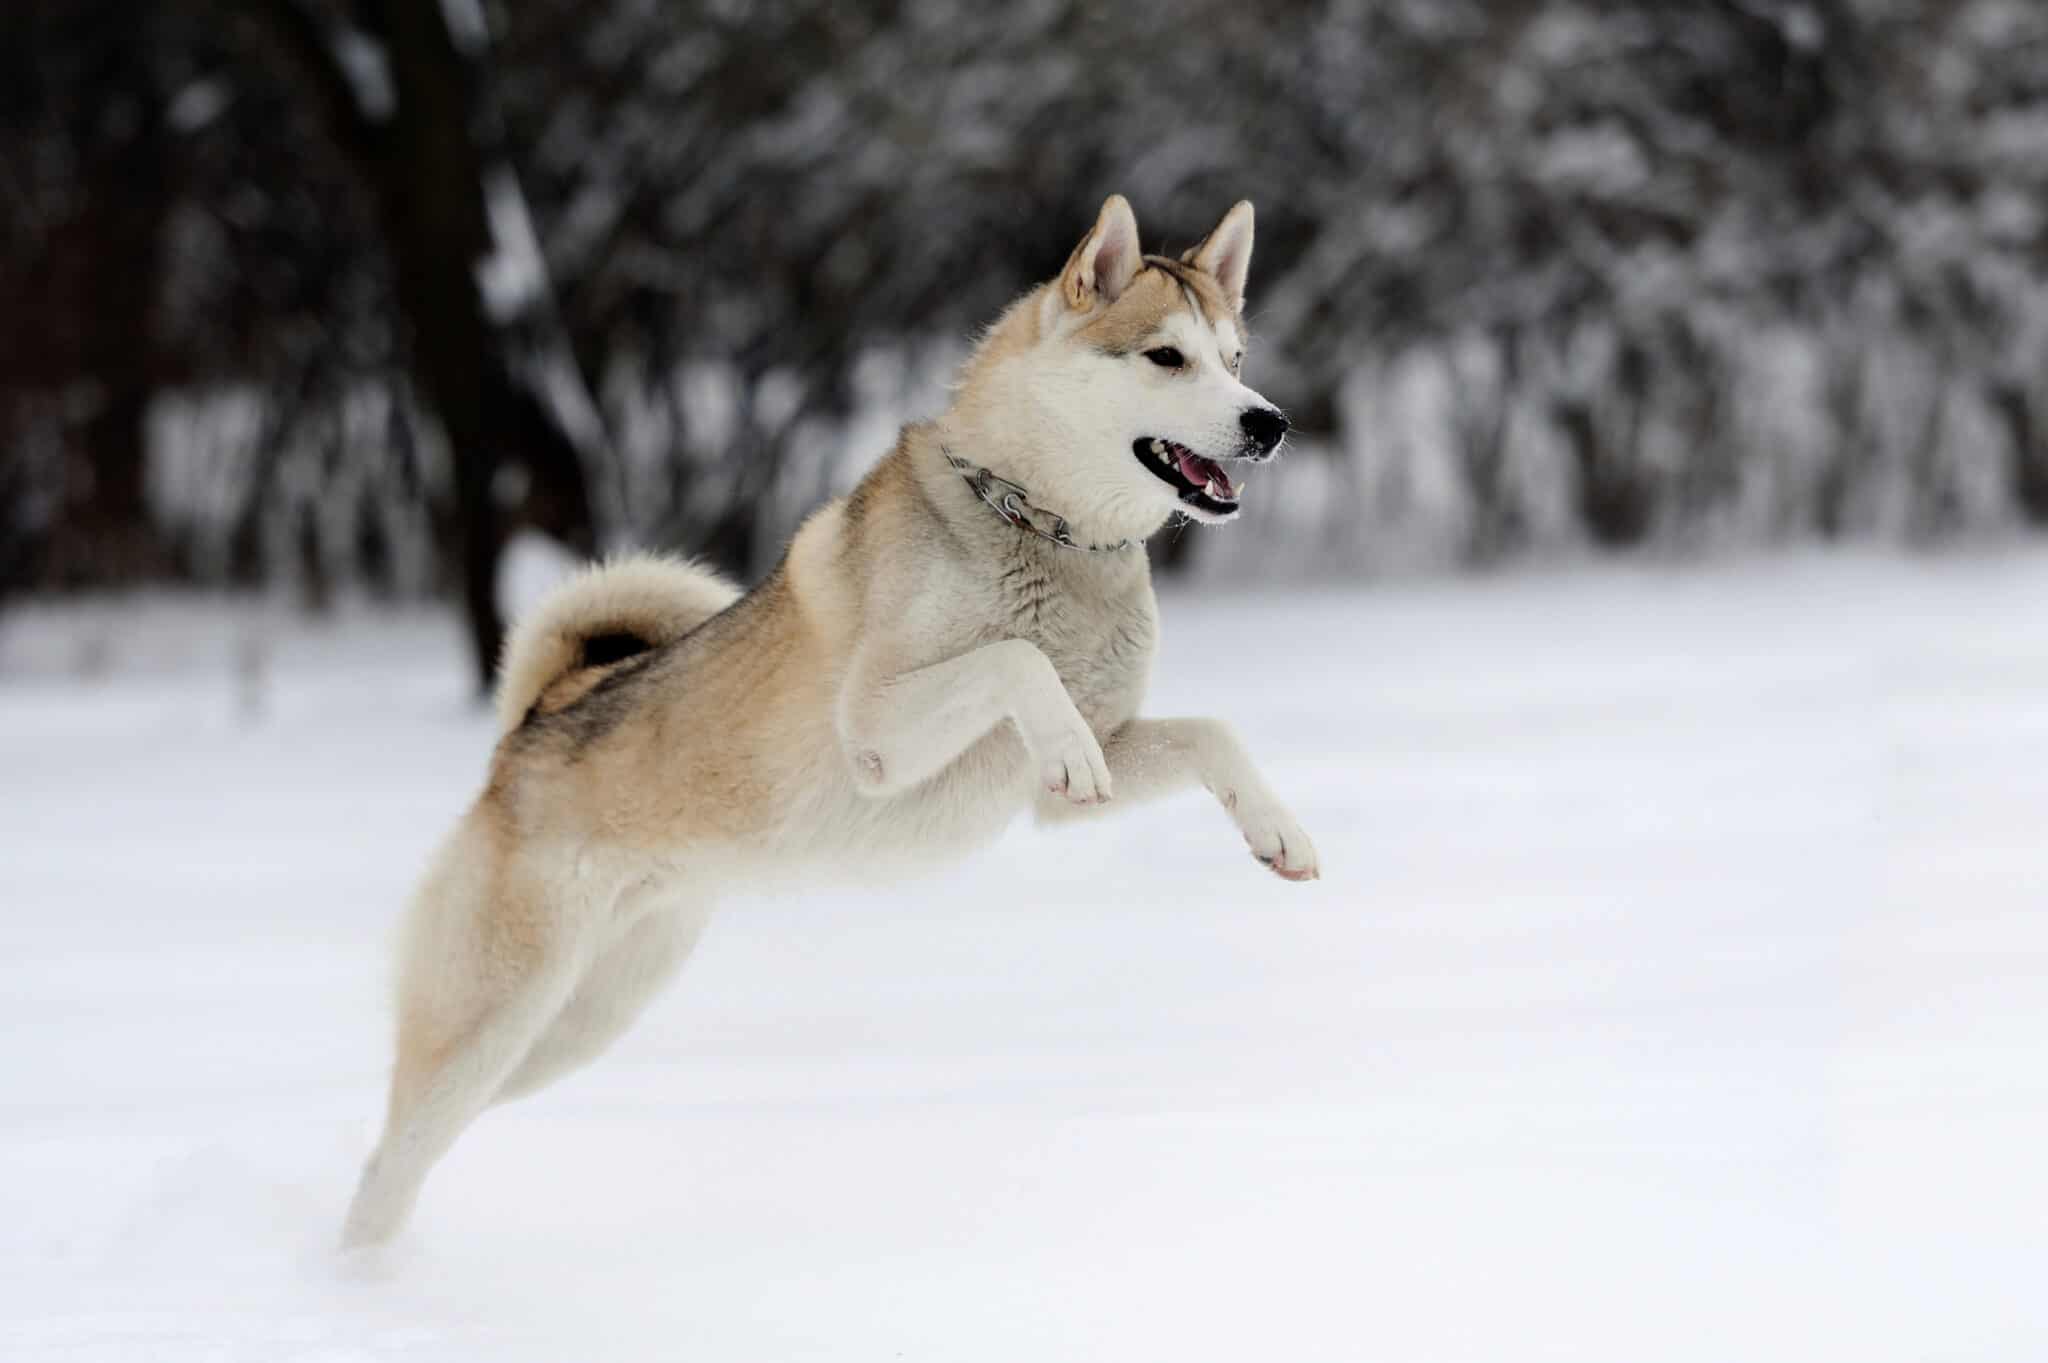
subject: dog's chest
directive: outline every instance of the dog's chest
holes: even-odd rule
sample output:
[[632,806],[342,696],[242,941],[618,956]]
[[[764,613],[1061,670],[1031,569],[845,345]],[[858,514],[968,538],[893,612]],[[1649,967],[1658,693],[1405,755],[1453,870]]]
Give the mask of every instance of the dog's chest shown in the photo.
[[999,623],[990,636],[1028,639],[1047,655],[1080,712],[1099,735],[1107,735],[1138,711],[1147,684],[1157,639],[1156,605],[1148,577],[1142,570],[1118,574],[1059,571],[1065,566],[1028,559],[1010,564],[999,579],[994,604]]

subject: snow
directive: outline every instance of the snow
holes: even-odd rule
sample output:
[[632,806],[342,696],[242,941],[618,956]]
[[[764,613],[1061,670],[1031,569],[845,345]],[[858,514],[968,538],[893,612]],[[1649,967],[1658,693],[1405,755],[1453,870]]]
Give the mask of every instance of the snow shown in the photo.
[[489,720],[464,700],[459,632],[447,619],[353,610],[316,626],[270,613],[257,682],[239,663],[249,624],[176,603],[0,614],[0,1197],[0,1357],[42,1360],[902,1359],[1733,1360],[2040,1359],[2048,1123],[2048,862],[2040,855],[2048,802],[2048,553],[2013,549],[1930,560],[1798,556],[1696,569],[1583,567],[1467,581],[1170,597],[1153,710],[1230,716],[1319,840],[1325,880],[1287,886],[1259,871],[1202,796],[1047,834],[1024,828],[952,872],[884,894],[829,893],[729,905],[677,986],[611,1056],[537,1097],[486,1115],[438,1171],[407,1236],[385,1256],[346,1262],[331,1245],[382,1098],[384,945],[412,875],[482,774]]
[[449,35],[457,50],[466,56],[475,57],[489,45],[489,26],[480,0],[441,0],[441,10]]
[[374,123],[386,122],[396,110],[397,96],[388,53],[383,44],[358,28],[347,26],[337,30],[331,37],[333,53],[354,96],[357,107],[363,117]]
[[234,92],[223,82],[211,79],[200,79],[187,82],[169,102],[165,110],[165,120],[180,133],[190,134],[198,131],[214,121],[234,100]]
[[514,319],[546,295],[547,283],[545,260],[516,172],[508,163],[498,163],[484,173],[484,199],[492,241],[491,251],[475,263],[476,278],[489,317],[502,323]]

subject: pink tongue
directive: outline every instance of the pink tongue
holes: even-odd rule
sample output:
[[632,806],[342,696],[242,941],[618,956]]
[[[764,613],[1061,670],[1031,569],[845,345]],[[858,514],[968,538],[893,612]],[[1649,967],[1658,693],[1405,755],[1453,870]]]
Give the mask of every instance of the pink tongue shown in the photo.
[[1234,490],[1228,478],[1216,464],[1184,450],[1177,452],[1177,461],[1180,472],[1189,482],[1198,486],[1205,486],[1213,480],[1225,496],[1229,496]]

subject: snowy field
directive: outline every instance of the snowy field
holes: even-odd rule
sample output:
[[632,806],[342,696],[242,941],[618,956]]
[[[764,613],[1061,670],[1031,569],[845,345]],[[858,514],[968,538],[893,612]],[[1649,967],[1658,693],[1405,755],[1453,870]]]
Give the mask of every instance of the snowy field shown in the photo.
[[431,1180],[412,1229],[382,1258],[346,1263],[330,1247],[382,1101],[385,939],[426,850],[481,777],[489,726],[463,702],[456,630],[436,616],[275,625],[259,649],[219,614],[171,602],[137,613],[0,614],[0,1359],[252,1363],[442,1360],[1422,1361],[2042,1360],[2048,1336],[2048,553],[2014,551],[1920,561],[1801,557],[1696,570],[1580,569],[1477,581],[1170,600],[1153,711],[1232,717],[1320,843],[1325,880],[1288,886],[1261,871],[1203,796],[1044,835],[1024,826],[968,865],[897,892],[731,904],[673,990],[613,1055],[546,1093],[486,1115]]

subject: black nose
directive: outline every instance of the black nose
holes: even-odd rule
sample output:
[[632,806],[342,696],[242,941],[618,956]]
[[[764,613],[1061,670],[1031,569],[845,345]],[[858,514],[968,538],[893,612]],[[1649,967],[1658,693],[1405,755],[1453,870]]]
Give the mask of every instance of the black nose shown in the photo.
[[1279,410],[1271,408],[1248,408],[1241,413],[1240,422],[1247,439],[1263,454],[1270,453],[1278,445],[1288,429],[1288,420]]

